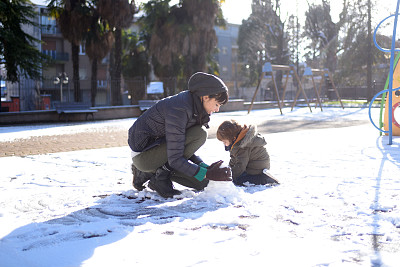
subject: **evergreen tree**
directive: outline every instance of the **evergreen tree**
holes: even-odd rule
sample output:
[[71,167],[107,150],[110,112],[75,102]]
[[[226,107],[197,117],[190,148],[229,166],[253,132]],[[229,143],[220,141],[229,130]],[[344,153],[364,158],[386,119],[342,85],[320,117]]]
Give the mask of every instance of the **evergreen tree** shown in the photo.
[[[377,6],[372,3],[368,3],[368,0],[363,0],[349,5],[347,9],[347,18],[342,31],[342,37],[339,44],[338,69],[335,76],[342,85],[351,86],[364,86],[372,83],[366,79],[372,79],[372,75],[380,80],[385,81],[389,70],[388,63],[387,54],[380,51],[373,46],[369,48],[370,37],[368,35],[368,22],[369,18],[368,13],[368,4],[371,4],[371,15],[375,15]],[[390,47],[391,43],[391,38],[383,35],[378,32],[376,37],[379,45],[386,48]],[[372,72],[370,77],[368,77],[368,71]],[[371,64],[371,69],[370,71],[367,64]],[[387,65],[386,69],[381,67]],[[372,58],[368,59],[370,55]]]
[[12,82],[17,82],[20,75],[21,75],[27,78],[39,78],[41,74],[41,69],[47,58],[47,57],[38,50],[36,46],[40,41],[23,31],[23,26],[37,26],[34,19],[37,15],[33,7],[28,0],[14,0],[12,1],[0,1],[0,64],[4,65],[7,73],[6,75],[6,79]]
[[298,21],[298,17],[290,14],[289,18],[287,30],[288,34],[288,47],[290,54],[290,63],[295,65],[298,70],[298,65],[300,58],[300,40],[301,36],[300,29],[300,25]]

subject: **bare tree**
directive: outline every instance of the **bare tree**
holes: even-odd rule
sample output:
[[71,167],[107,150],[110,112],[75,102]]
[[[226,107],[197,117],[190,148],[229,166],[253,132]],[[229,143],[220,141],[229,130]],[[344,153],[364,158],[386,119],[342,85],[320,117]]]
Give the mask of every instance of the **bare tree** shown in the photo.
[[323,0],[321,5],[309,5],[309,9],[306,13],[306,18],[304,36],[311,40],[309,48],[311,49],[312,53],[308,55],[309,62],[310,66],[319,67],[327,68],[331,71],[335,71],[337,64],[337,58],[339,38],[339,32],[346,21],[346,16],[347,4],[345,0],[343,3],[343,8],[338,23],[333,23],[330,12],[330,2]]
[[[239,55],[242,61],[247,62],[248,69],[246,69],[250,84],[254,84],[259,78],[263,64],[267,62],[284,65],[289,64],[288,38],[286,32],[286,21],[281,18],[280,7],[280,1],[278,0],[274,1],[274,3],[270,0],[253,0],[252,5],[252,12],[247,20],[244,20],[240,28],[238,40],[239,50]],[[282,72],[277,72],[277,76],[276,80],[279,88],[281,87],[282,76]]]

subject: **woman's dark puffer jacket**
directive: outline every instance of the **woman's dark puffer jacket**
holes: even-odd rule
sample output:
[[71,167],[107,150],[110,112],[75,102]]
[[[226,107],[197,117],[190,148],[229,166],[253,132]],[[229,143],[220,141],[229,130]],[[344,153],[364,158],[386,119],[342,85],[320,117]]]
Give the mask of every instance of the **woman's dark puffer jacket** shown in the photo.
[[[194,97],[199,97],[186,90],[176,95],[162,99],[141,115],[129,130],[128,143],[131,149],[136,152],[141,152],[149,149],[166,141],[168,144],[167,153],[169,165],[174,169],[193,177],[198,171],[198,165],[192,163],[183,157],[186,129],[196,125],[206,125],[208,121],[202,123],[199,119],[205,114],[195,114],[194,101]],[[205,113],[204,108],[200,111]]]

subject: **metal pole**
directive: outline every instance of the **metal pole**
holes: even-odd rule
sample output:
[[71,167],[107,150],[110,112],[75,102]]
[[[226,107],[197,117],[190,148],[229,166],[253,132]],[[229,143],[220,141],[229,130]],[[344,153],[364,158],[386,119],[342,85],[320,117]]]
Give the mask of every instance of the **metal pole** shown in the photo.
[[394,53],[395,49],[395,45],[396,33],[398,16],[400,0],[398,0],[396,8],[393,31],[391,47],[390,68],[389,92],[388,97],[389,97],[388,101],[389,107],[388,115],[389,125],[389,145],[392,145],[392,138],[393,134],[392,129],[393,117],[392,119],[393,107],[392,103],[393,81],[393,66],[395,54]]
[[[64,101],[63,100],[62,85],[63,83],[60,79],[60,102]],[[60,77],[61,79],[63,78],[61,77]]]

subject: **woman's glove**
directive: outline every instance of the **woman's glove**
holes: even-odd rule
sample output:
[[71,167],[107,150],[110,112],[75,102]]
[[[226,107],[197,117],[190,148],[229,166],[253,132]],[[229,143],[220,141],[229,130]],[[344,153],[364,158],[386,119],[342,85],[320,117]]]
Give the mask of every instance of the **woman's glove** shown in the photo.
[[219,181],[231,181],[231,171],[230,167],[226,167],[220,168],[220,167],[223,162],[224,161],[220,160],[210,165],[206,173],[206,177],[208,180]]

